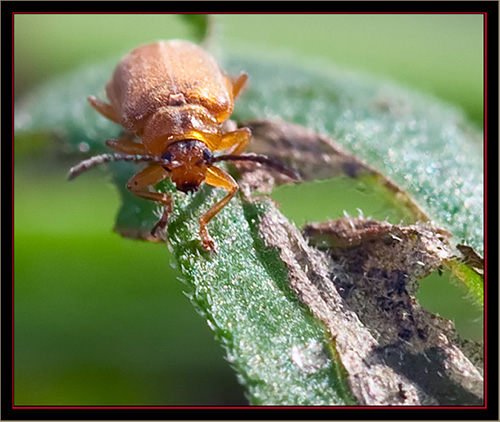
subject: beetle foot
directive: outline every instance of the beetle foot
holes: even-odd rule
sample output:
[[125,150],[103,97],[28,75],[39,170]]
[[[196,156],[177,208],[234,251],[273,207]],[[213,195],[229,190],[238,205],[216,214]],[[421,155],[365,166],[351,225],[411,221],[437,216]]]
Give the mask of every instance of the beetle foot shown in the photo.
[[151,230],[151,235],[154,237],[161,239],[165,239],[167,234],[166,230],[168,225],[168,216],[164,213],[160,219]]
[[151,236],[152,236],[158,239],[165,239],[166,237],[166,226],[164,227],[160,227],[157,223],[151,230]]
[[204,249],[209,251],[216,252],[215,243],[206,230],[200,230],[200,234],[202,242],[202,244]]

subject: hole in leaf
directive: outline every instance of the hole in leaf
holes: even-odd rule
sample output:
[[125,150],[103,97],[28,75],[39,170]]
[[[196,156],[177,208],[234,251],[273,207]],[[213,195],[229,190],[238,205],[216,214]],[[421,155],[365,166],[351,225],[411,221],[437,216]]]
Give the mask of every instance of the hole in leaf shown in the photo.
[[484,321],[482,311],[473,305],[472,301],[468,299],[466,287],[454,281],[450,272],[446,270],[441,276],[436,272],[425,278],[419,281],[419,289],[416,296],[420,304],[432,313],[438,314],[443,317],[454,321],[458,333],[462,338],[479,341],[482,341],[484,337]]
[[279,204],[280,211],[295,223],[299,227],[308,222],[318,222],[343,217],[345,212],[351,216],[358,217],[361,213],[366,217],[370,217],[377,220],[386,220],[393,224],[411,224],[411,218],[406,211],[395,206],[394,201],[380,185],[376,186],[360,180],[343,177],[323,181],[307,182],[294,185],[285,185],[277,187],[271,194],[272,198]]

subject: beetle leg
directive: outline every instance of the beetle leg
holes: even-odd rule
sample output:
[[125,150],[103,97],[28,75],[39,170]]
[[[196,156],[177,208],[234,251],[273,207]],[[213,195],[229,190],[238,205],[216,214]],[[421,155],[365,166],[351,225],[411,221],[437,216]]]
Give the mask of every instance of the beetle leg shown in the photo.
[[251,138],[251,133],[250,129],[246,128],[242,128],[234,131],[225,133],[222,137],[218,146],[217,145],[217,150],[222,150],[229,149],[228,153],[235,155],[241,154],[246,148]]
[[206,227],[210,220],[226,206],[235,194],[238,189],[238,185],[233,178],[222,170],[214,166],[212,166],[207,169],[207,174],[205,180],[206,183],[212,186],[222,188],[228,191],[228,194],[221,200],[215,204],[204,214],[199,219],[200,231],[203,247],[208,250],[215,250],[215,245],[208,232]]
[[236,98],[242,90],[246,84],[248,80],[248,74],[242,72],[237,78],[233,79],[231,79],[232,83],[233,91],[233,98]]
[[134,142],[132,139],[136,136],[129,132],[125,132],[117,140],[111,139],[106,141],[107,146],[108,146],[114,150],[125,154],[136,155],[143,155],[148,154],[148,152],[142,143]]
[[154,185],[162,181],[168,177],[168,172],[164,170],[162,166],[158,164],[153,164],[133,176],[127,184],[127,188],[134,194],[139,197],[157,202],[164,206],[162,216],[153,228],[151,233],[154,237],[159,230],[163,231],[166,227],[168,223],[168,218],[173,209],[173,200],[171,196],[165,193],[148,191],[143,189],[149,186]]
[[109,104],[101,100],[94,96],[89,96],[88,101],[92,107],[102,115],[112,121],[116,123],[120,124],[118,119],[112,106]]

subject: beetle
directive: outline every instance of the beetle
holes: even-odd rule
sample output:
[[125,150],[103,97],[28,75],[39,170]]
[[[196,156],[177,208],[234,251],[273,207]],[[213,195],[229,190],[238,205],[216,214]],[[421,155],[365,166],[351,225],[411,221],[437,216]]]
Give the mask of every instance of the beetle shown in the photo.
[[[163,206],[163,215],[150,233],[156,237],[167,225],[169,215],[174,207],[172,195],[148,189],[169,177],[179,191],[186,192],[197,191],[202,182],[227,191],[227,195],[211,207],[199,217],[200,235],[203,247],[208,250],[215,250],[215,245],[208,232],[207,225],[229,202],[238,190],[237,182],[227,173],[213,164],[222,161],[252,161],[270,166],[294,179],[298,179],[297,173],[280,163],[262,155],[242,154],[251,139],[251,130],[245,127],[227,132],[225,123],[233,112],[234,101],[247,82],[248,77],[245,72],[233,79],[220,70],[214,58],[197,45],[180,40],[158,42],[138,47],[121,59],[106,87],[106,93],[109,103],[92,96],[88,98],[90,105],[100,114],[123,127],[124,132],[118,139],[105,141],[107,145],[118,153],[97,155],[81,162],[70,170],[70,180],[96,164],[114,161],[148,162],[148,166],[134,175],[127,183],[127,189],[139,197],[157,202]],[[215,156],[216,151],[225,151],[228,153]]]

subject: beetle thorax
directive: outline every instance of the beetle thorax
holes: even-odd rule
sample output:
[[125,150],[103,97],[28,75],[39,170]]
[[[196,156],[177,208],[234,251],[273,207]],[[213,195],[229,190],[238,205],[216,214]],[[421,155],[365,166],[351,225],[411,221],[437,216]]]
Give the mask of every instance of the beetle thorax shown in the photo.
[[207,160],[211,156],[211,152],[204,143],[198,140],[189,139],[175,142],[169,145],[167,149],[163,154],[162,157],[170,161],[168,168],[170,172],[170,178],[176,186],[178,190],[185,192],[192,192],[197,190],[206,177],[206,172],[208,167]]
[[147,149],[154,154],[159,155],[163,153],[168,145],[175,142],[188,139],[198,139],[201,141],[214,137],[218,139],[220,136],[220,123],[210,115],[204,107],[189,104],[181,106],[168,106],[160,108],[147,122],[142,136],[142,140]]

